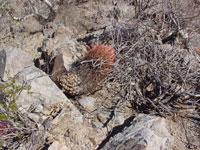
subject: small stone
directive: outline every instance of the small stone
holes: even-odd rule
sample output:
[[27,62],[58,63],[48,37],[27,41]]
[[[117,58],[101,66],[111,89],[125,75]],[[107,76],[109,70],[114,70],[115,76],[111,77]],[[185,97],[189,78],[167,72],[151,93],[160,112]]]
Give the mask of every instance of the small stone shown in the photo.
[[42,105],[38,105],[35,110],[34,112],[38,113],[43,112],[43,106]]
[[90,142],[94,145],[96,145],[100,144],[103,140],[104,139],[106,138],[106,132],[105,132],[101,129],[94,129],[94,128],[90,130],[89,138]]
[[95,93],[100,97],[106,97],[108,94],[106,90],[100,90]]
[[51,133],[54,134],[63,133],[63,134],[67,131],[71,129],[71,130],[74,129],[78,130],[81,125],[82,128],[83,121],[83,117],[80,112],[76,109],[72,109],[70,105],[68,103],[64,103],[63,107],[62,105],[62,109],[61,111],[51,122],[52,128]]
[[66,147],[65,143],[58,141],[54,141],[50,146],[48,149],[49,150],[68,150],[70,149]]
[[54,139],[53,135],[51,134],[49,134],[47,138],[47,140],[49,143],[53,141]]
[[48,116],[49,115],[51,114],[51,111],[45,108],[44,107],[43,113]]
[[96,145],[96,141],[93,137],[89,137],[89,140],[93,143],[91,144]]
[[125,119],[124,118],[124,117],[122,113],[117,113],[114,119],[114,121],[115,125],[119,125],[123,124]]
[[92,124],[94,128],[102,129],[104,126],[101,122],[93,122]]
[[90,111],[93,111],[95,109],[95,105],[94,107],[96,99],[92,97],[83,97],[85,98],[81,98],[79,101],[80,105],[81,105],[86,109]]
[[28,116],[31,120],[37,123],[39,122],[40,118],[39,116],[33,113],[29,113]]
[[31,59],[27,53],[19,49],[12,47],[8,47],[0,51],[0,75],[1,79],[6,80],[8,79],[8,75],[10,77],[14,77],[14,76],[25,68],[31,66],[33,66],[33,63]]
[[79,59],[80,57],[81,59],[82,55],[81,53],[77,53],[76,55]]
[[154,43],[158,45],[161,45],[162,43],[162,41],[160,40],[155,40]]
[[60,54],[55,57],[53,68],[51,75],[53,77],[51,77],[53,81],[56,81],[56,77],[60,76],[62,74],[67,70],[67,71],[71,68],[72,62],[73,64],[72,55],[70,53],[64,52],[62,53],[64,54]]
[[110,112],[102,112],[98,113],[97,117],[99,120],[100,121],[103,123],[104,123],[108,120],[110,116]]
[[146,87],[146,89],[148,92],[152,92],[154,89],[154,87],[152,83]]
[[132,71],[133,70],[130,66],[129,68],[128,66],[127,71]]

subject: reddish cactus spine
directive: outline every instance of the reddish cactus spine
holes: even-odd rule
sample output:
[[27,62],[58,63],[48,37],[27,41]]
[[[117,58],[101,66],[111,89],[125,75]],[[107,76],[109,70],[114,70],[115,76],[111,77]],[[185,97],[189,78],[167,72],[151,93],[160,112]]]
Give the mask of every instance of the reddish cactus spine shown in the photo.
[[59,77],[59,81],[63,91],[70,96],[74,96],[84,94],[91,92],[93,92],[96,88],[101,82],[106,77],[113,67],[115,60],[115,50],[108,46],[104,45],[96,45],[98,46],[94,46],[90,49],[88,51],[83,60],[79,63],[77,63],[74,67],[73,66],[69,72],[67,72]]
[[100,80],[104,79],[106,76],[110,71],[113,67],[115,61],[116,53],[115,55],[115,50],[109,46],[105,45],[95,45],[97,46],[93,46],[90,50],[89,48],[88,52],[85,57],[85,60],[92,60],[96,61],[95,63],[97,67],[97,71],[100,71],[100,73],[98,77],[100,78]]

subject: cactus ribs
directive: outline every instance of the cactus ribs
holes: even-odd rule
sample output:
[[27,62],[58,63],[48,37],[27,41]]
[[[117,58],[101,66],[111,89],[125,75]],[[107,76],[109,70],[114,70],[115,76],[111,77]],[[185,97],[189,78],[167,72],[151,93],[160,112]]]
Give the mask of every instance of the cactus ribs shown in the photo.
[[115,61],[115,50],[108,46],[104,45],[96,45],[98,46],[94,46],[90,49],[88,51],[83,60],[79,62],[74,63],[71,70],[60,76],[58,79],[63,91],[68,95],[70,96],[74,96],[89,93],[95,90],[95,89],[107,75],[112,69]]

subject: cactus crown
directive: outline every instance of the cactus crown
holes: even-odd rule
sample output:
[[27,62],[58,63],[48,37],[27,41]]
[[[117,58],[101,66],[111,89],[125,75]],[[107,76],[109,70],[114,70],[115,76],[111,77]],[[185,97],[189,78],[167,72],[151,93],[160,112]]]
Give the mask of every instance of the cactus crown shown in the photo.
[[93,46],[90,50],[89,48],[88,52],[85,57],[85,60],[92,60],[93,63],[95,68],[98,73],[100,80],[104,79],[105,77],[110,71],[113,67],[114,61],[115,63],[115,59],[116,53],[115,55],[115,50],[109,46],[105,45],[95,45],[97,46]]

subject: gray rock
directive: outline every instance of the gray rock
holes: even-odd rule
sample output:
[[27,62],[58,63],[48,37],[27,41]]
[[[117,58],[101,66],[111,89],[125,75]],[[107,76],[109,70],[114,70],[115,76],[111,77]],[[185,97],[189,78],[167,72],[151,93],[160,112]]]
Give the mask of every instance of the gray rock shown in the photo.
[[69,28],[62,26],[56,30],[56,35],[53,39],[49,39],[46,43],[46,48],[47,48],[49,53],[51,53],[51,56],[54,57],[60,54],[64,54],[64,53],[72,55],[76,55],[78,50],[78,52],[86,51],[86,48],[82,45],[79,44],[76,40],[77,39],[72,39],[71,34],[71,30]]
[[[8,67],[13,74],[17,74],[18,78],[16,80],[16,84],[20,86],[27,86],[31,87],[30,90],[22,90],[18,97],[16,99],[16,103],[18,107],[20,112],[27,114],[28,117],[35,122],[42,128],[44,123],[44,127],[51,128],[49,132],[54,133],[59,136],[65,134],[68,130],[70,134],[75,131],[79,132],[83,127],[83,116],[79,111],[63,93],[49,77],[48,75],[33,65],[28,66],[24,65],[24,62],[33,62],[27,57],[23,57],[26,53],[21,52],[16,55],[12,55],[12,59],[5,59],[7,64],[11,64],[10,60],[20,59],[18,58],[28,59],[21,61],[17,62],[17,68],[13,66]],[[52,115],[56,117],[50,122],[44,118],[52,118]],[[80,137],[77,141],[83,141],[84,144],[84,137]],[[75,134],[75,140],[78,135],[79,134]],[[87,135],[87,130],[85,130],[85,134]],[[89,139],[88,142],[89,144]]]
[[68,149],[63,141],[54,141],[50,146],[48,149],[49,150],[69,150],[69,147]]
[[92,97],[83,97],[85,98],[81,98],[79,101],[80,105],[81,105],[86,109],[90,111],[93,111],[95,108],[95,103],[96,99]]
[[[25,52],[13,48],[7,50],[1,51],[2,56],[1,59],[3,63],[1,63],[6,69],[1,69],[3,75],[5,71],[8,67],[12,75],[17,75],[18,77],[16,80],[16,85],[23,86],[31,87],[30,90],[22,90],[16,99],[16,103],[18,107],[21,112],[26,114],[33,121],[38,123],[38,126],[49,128],[49,133],[48,131],[47,136],[50,132],[58,136],[63,136],[68,132],[74,139],[76,149],[88,149],[87,146],[84,146],[85,144],[90,145],[90,140],[85,138],[88,134],[87,127],[83,126],[83,116],[79,111],[63,93],[49,77],[46,73],[35,67],[30,59]],[[75,146],[70,145],[70,149]],[[50,119],[46,121],[45,118],[50,118]],[[34,144],[36,148],[38,144]],[[81,136],[79,133],[81,130]],[[42,134],[41,137],[45,137]],[[10,52],[8,55],[8,51]],[[57,149],[61,149],[60,147]]]
[[104,126],[103,123],[99,122],[92,122],[93,127],[99,129],[103,129]]
[[7,71],[9,71],[11,76],[17,75],[19,77],[16,82],[17,85],[24,86],[29,86],[32,88],[29,90],[23,90],[20,94],[16,100],[16,104],[18,105],[19,109],[24,111],[25,112],[31,107],[33,107],[37,113],[42,113],[44,105],[45,106],[50,106],[54,104],[64,102],[62,103],[67,103],[69,108],[73,111],[77,112],[75,107],[71,102],[63,93],[53,82],[49,77],[49,76],[39,69],[34,66],[33,63],[27,53],[21,50],[15,49],[17,48],[8,47],[0,52],[0,62],[1,68],[6,68],[5,69],[1,69],[1,74],[4,75],[4,78],[7,77],[4,72]]
[[72,111],[67,104],[62,105],[62,109],[58,116],[56,116],[56,118],[51,121],[51,127],[49,130],[51,135],[59,135],[59,137],[65,137],[65,140],[67,144],[67,147],[71,150],[75,149],[78,150],[87,150],[92,149],[90,145],[89,147],[87,146],[92,144],[88,138],[89,130],[88,126],[85,125],[84,122],[83,116],[79,113],[81,112],[77,112],[74,110]]
[[70,70],[72,63],[74,63],[76,61],[87,51],[85,46],[77,42],[76,39],[71,39],[71,31],[67,28],[62,26],[58,28],[56,32],[56,37],[55,35],[54,39],[49,39],[46,44],[46,47],[51,55],[52,59],[54,59],[53,69],[51,73],[51,76],[52,80],[56,82],[58,76],[60,76],[63,72],[68,71]]
[[83,117],[80,112],[76,109],[69,105],[69,103],[65,103],[62,105],[62,109],[61,111],[55,119],[53,119],[51,123],[52,125],[51,133],[55,134],[53,135],[58,135],[65,134],[66,131],[69,130],[67,131],[79,129],[82,127],[83,119]]
[[28,115],[28,119],[29,118],[36,123],[38,123],[40,119],[40,116],[37,115],[33,113],[29,113]]
[[42,105],[38,105],[35,109],[34,112],[38,113],[43,112],[43,106]]
[[51,75],[52,80],[55,81],[57,80],[57,77],[61,75],[65,72],[70,70],[71,66],[74,61],[73,62],[72,55],[69,53],[63,52],[63,54],[60,54],[55,57],[53,68]]
[[104,150],[122,150],[120,149],[127,150],[171,150],[171,146],[173,139],[169,133],[167,129],[167,121],[163,118],[152,116],[141,114],[140,114],[132,121],[131,125],[123,130],[124,131],[111,138],[110,141],[101,149]]
[[23,51],[12,47],[8,47],[0,51],[0,76],[3,80],[7,80],[8,76],[12,77],[16,75],[17,73],[21,71],[25,68],[29,66],[33,66],[33,63],[30,57]]
[[0,75],[1,81],[3,79],[6,65],[6,51],[2,50],[0,53]]
[[116,125],[120,125],[123,124],[125,119],[122,113],[116,113],[115,117],[114,118],[114,122]]
[[110,118],[111,112],[103,111],[102,111],[98,113],[97,116],[98,120],[102,122],[102,123],[106,123],[109,118]]
[[[29,91],[25,90],[21,92],[21,93],[16,101],[16,103],[21,109],[26,110],[31,106],[35,108],[39,105],[45,106],[50,105],[57,104],[55,103],[65,102],[70,104],[71,105],[69,106],[74,108],[70,101],[63,93],[52,81],[49,77],[49,76],[39,69],[33,66],[29,67],[28,67],[23,70],[18,74],[19,78],[17,82],[17,84],[21,85],[25,83],[27,85],[25,86],[30,86],[31,88]],[[39,110],[38,108],[37,112]]]

